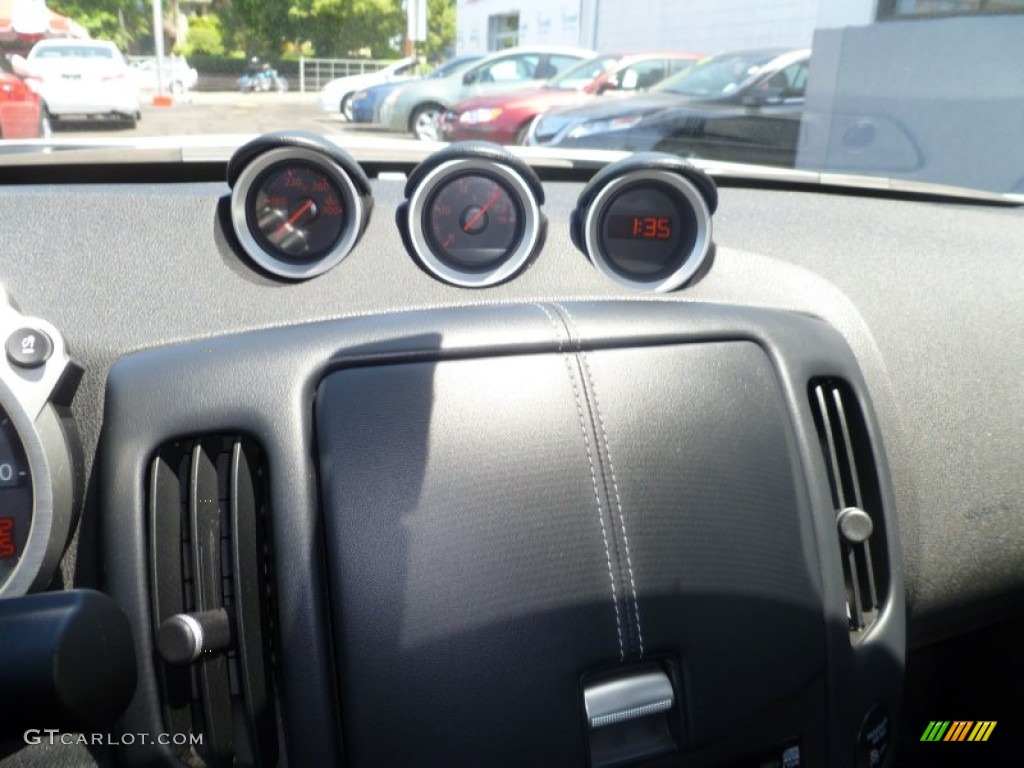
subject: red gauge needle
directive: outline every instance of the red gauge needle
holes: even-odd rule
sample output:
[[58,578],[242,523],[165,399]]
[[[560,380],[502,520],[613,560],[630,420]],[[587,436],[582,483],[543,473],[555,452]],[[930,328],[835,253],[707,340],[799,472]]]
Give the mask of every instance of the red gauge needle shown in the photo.
[[286,232],[287,228],[293,225],[312,207],[314,203],[312,199],[307,199],[303,205],[293,213],[291,217],[274,232],[271,238],[275,240],[283,236]]
[[488,210],[499,199],[502,194],[502,189],[497,189],[484,205],[464,224],[463,228],[466,233],[470,232],[473,226]]

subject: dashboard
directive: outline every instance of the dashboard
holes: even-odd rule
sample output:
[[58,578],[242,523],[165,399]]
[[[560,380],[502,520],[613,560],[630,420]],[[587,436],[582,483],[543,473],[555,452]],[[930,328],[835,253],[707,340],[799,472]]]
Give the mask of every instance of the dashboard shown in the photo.
[[[554,173],[489,145],[453,145],[403,169],[355,160],[335,144],[300,134],[270,134],[246,145],[221,167],[223,181],[138,178],[132,183],[32,183],[30,170],[4,188],[1,280],[7,292],[2,404],[11,421],[0,435],[0,637],[47,637],[38,619],[48,611],[106,628],[91,671],[74,702],[52,675],[35,687],[20,654],[67,651],[68,639],[0,648],[0,679],[23,687],[30,702],[12,724],[134,734],[198,734],[183,743],[128,742],[73,758],[126,764],[595,765],[875,766],[896,764],[897,741],[936,718],[990,714],[923,714],[908,703],[916,655],[1020,618],[1024,585],[1019,447],[1024,428],[1020,323],[1024,224],[1013,206],[720,182],[674,158],[635,155],[594,170]],[[17,360],[27,332],[48,351],[39,365]],[[62,607],[31,601],[63,593]]]

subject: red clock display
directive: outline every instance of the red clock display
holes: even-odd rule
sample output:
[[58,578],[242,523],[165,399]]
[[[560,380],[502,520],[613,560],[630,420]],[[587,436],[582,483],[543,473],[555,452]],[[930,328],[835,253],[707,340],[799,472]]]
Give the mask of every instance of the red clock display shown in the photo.
[[14,517],[0,517],[0,558],[8,558],[13,557],[17,554],[14,538]]
[[611,238],[631,238],[647,240],[655,239],[660,240],[669,240],[672,236],[672,220],[669,216],[611,215],[608,221],[608,233]]

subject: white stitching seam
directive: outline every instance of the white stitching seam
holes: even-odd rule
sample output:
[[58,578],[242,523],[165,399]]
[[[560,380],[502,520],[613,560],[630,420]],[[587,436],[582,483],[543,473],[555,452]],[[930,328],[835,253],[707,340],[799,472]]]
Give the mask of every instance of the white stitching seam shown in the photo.
[[572,368],[568,352],[564,351],[560,325],[543,304],[535,305],[542,310],[555,329],[558,352],[562,355],[573,390],[579,423],[585,446],[601,529],[606,558],[606,563],[612,591],[613,606],[615,611],[616,628],[621,662],[625,657],[624,641],[616,585],[611,560],[609,541],[604,519],[604,513],[597,481],[596,471],[582,407],[579,391]]
[[595,381],[591,370],[587,353],[583,350],[581,336],[570,311],[562,304],[555,301],[554,305],[560,309],[565,315],[575,331],[577,349],[581,356],[589,378],[602,439],[611,477],[622,536],[623,538],[631,590],[639,644],[639,655],[642,660],[644,653],[644,648],[637,594],[628,538],[620,492],[618,486],[607,433],[600,405]]

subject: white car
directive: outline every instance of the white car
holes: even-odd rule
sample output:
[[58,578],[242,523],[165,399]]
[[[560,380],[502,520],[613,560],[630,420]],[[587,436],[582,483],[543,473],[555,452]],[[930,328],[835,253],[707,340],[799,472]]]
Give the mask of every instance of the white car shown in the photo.
[[411,79],[411,74],[418,61],[413,56],[396,61],[383,69],[373,72],[337,78],[324,85],[319,93],[319,104],[321,109],[333,114],[341,113],[347,120],[352,121],[352,97],[359,91],[381,84]]
[[[190,66],[184,57],[172,56],[163,61],[163,79],[164,89],[170,93],[179,94],[194,88],[198,81],[198,74],[196,69]],[[156,57],[140,57],[129,60],[129,74],[139,90],[150,91],[156,91],[158,87],[158,81],[156,61]]]
[[105,116],[121,120],[133,128],[140,115],[138,89],[129,75],[129,68],[123,55],[112,41],[52,39],[36,42],[26,58],[16,57],[12,60],[16,68],[31,83],[44,99],[51,117],[56,118],[75,116]]

